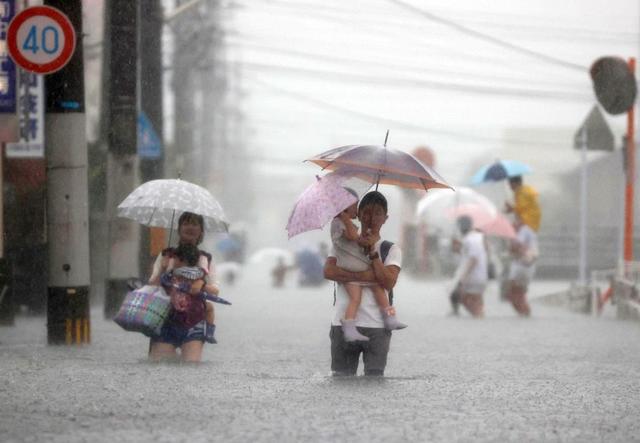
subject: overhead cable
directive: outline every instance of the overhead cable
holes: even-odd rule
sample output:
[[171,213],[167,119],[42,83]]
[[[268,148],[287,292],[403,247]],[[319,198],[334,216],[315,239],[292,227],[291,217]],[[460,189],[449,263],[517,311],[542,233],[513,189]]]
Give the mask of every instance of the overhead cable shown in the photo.
[[439,23],[452,28],[458,31],[476,38],[478,38],[519,53],[530,56],[549,63],[576,71],[586,72],[589,68],[529,49],[472,29],[450,20],[441,17],[410,4],[400,0],[386,0],[389,2],[423,17],[431,21]]

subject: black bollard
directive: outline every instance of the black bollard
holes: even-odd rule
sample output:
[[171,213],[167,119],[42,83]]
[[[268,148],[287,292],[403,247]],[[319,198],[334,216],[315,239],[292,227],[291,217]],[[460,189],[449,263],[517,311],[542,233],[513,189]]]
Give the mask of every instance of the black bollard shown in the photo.
[[9,260],[5,258],[0,258],[0,326],[10,326],[14,325],[15,315],[15,307],[13,295],[12,278],[12,269]]
[[91,340],[90,331],[90,319],[89,286],[83,286],[79,287],[48,287],[47,317],[48,345],[64,345],[89,344]]

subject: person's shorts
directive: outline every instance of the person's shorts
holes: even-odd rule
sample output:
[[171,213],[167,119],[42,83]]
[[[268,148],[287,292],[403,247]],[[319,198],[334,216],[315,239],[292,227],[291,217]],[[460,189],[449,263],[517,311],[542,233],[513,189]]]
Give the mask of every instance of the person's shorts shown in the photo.
[[366,342],[345,342],[343,332],[341,326],[331,326],[330,332],[331,348],[331,370],[334,375],[356,375],[361,354],[363,355],[364,371],[365,375],[384,375],[384,371],[390,346],[391,332],[383,328],[369,328],[357,327],[358,331],[365,336],[369,337],[370,341]]
[[460,291],[465,294],[477,294],[482,295],[485,290],[487,285],[486,282],[471,282],[467,283],[460,283]]
[[176,347],[180,347],[185,343],[192,341],[205,341],[205,321],[203,320],[191,328],[187,329],[177,326],[169,324],[165,325],[162,327],[160,336],[154,337],[150,340],[154,343],[157,342],[170,344]]
[[535,265],[527,266],[523,265],[517,262],[513,262],[510,266],[509,273],[509,280],[512,281],[520,287],[527,288],[533,277],[535,272]]

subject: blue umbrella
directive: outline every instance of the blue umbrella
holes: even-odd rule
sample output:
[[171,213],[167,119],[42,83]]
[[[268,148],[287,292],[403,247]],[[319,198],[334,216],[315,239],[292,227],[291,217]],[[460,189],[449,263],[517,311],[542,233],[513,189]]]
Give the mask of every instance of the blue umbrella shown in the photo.
[[239,250],[241,246],[239,241],[233,237],[228,235],[220,240],[216,244],[216,249],[222,253],[235,252]]
[[523,175],[531,172],[531,168],[527,165],[518,161],[508,160],[499,160],[491,164],[483,167],[473,175],[470,183],[474,185],[487,182],[503,180],[512,177]]

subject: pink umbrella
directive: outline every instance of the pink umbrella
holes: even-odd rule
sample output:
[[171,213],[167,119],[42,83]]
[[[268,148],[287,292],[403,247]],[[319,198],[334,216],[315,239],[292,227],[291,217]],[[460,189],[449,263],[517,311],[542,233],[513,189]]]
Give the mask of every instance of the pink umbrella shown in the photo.
[[358,197],[345,189],[343,185],[348,178],[342,175],[333,173],[320,177],[316,176],[317,180],[304,191],[297,200],[290,216],[286,229],[287,229],[289,238],[301,233],[316,229],[320,229],[339,213],[354,203],[358,202]]
[[498,213],[496,217],[490,223],[486,225],[480,226],[478,228],[487,234],[512,239],[516,239],[516,232],[511,222],[504,214]]
[[467,204],[448,209],[447,214],[450,218],[455,219],[464,215],[471,217],[473,221],[473,226],[488,235],[493,235],[508,238],[516,238],[516,232],[508,218],[504,215],[498,212],[492,213],[482,206],[474,204]]

